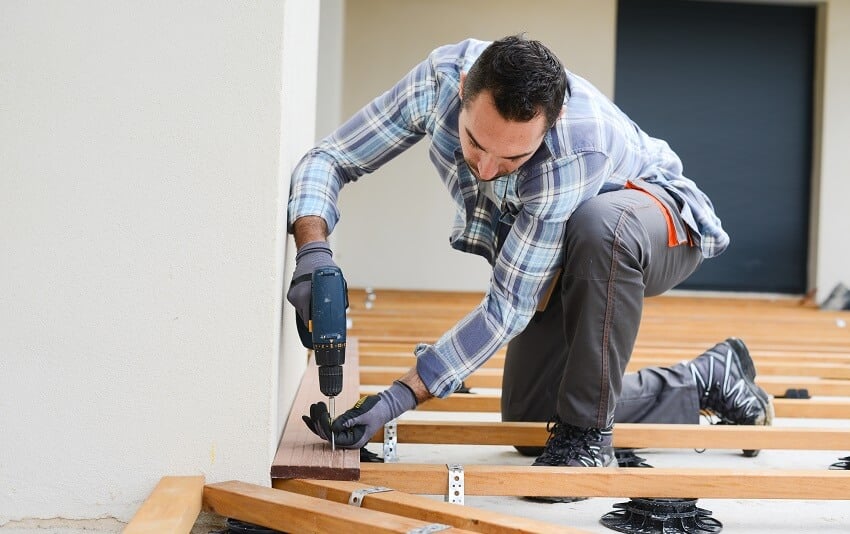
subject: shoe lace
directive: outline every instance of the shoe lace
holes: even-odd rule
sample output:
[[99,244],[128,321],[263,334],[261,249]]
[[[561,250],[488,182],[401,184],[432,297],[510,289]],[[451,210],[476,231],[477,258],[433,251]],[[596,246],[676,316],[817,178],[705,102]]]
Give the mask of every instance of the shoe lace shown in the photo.
[[597,444],[602,440],[601,430],[596,428],[584,428],[566,424],[556,419],[547,422],[547,429],[549,436],[544,454],[553,461],[559,463],[566,463],[570,461],[584,458],[594,463],[600,462],[602,458],[596,454],[601,451]]

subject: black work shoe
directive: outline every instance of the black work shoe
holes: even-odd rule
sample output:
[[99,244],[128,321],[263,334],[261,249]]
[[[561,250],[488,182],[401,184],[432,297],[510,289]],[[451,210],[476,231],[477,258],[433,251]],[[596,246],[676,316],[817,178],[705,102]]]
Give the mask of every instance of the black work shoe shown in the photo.
[[716,415],[724,424],[753,425],[770,425],[773,417],[773,405],[767,393],[754,383],[755,368],[746,345],[738,338],[731,338],[719,343],[699,357],[691,361],[689,365],[699,393],[700,409]]
[[[602,429],[590,427],[579,427],[564,423],[556,417],[554,424],[550,423],[547,427],[550,434],[543,452],[532,465],[537,466],[605,467],[617,467],[614,450],[612,446],[612,428]],[[547,497],[526,497],[530,500],[551,503],[562,502],[573,502],[583,500],[588,497]]]

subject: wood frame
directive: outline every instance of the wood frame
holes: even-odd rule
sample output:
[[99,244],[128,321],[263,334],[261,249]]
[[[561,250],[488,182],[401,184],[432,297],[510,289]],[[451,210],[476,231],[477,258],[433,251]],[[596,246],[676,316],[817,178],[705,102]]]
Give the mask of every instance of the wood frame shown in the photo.
[[[463,465],[465,495],[547,496],[556,495],[657,498],[850,499],[850,472],[834,471],[770,470],[560,468],[493,465]],[[324,523],[322,529],[339,528],[355,532],[362,528],[355,518],[336,511],[333,518],[320,515],[313,500],[323,498],[342,506],[356,490],[376,485],[392,487],[393,491],[371,494],[360,500],[362,508],[387,514],[398,514],[455,525],[459,528],[517,526],[517,532],[549,530],[552,525],[519,525],[525,520],[509,517],[484,521],[494,513],[439,502],[409,493],[448,494],[448,466],[405,463],[380,464],[366,463],[359,466],[359,483],[348,480],[305,480],[309,478],[339,478],[339,467],[324,465],[325,469],[281,478],[277,457],[272,472],[273,490],[243,486],[210,487],[210,509],[230,514],[243,512],[238,506],[275,506],[278,514],[299,514]],[[617,426],[614,445],[621,448],[674,448],[834,450],[850,450],[850,429],[641,424]],[[349,334],[351,361],[368,362],[355,371],[346,363],[346,376],[360,381],[362,394],[374,393],[374,386],[386,386],[414,364],[412,356],[399,353],[399,341],[411,348],[413,334],[436,338],[435,328],[444,328],[448,317],[430,318],[419,313],[420,308],[442,311],[441,304],[428,304],[417,295],[397,302],[395,306],[417,311],[406,318],[403,313],[366,315],[361,309],[353,311],[355,327]],[[771,354],[758,360],[759,383],[775,396],[789,389],[807,388],[814,395],[850,393],[850,345],[833,332],[824,340],[817,354],[807,353],[804,345],[763,344]],[[396,426],[398,443],[471,444],[542,446],[548,435],[545,423],[509,423],[401,421]],[[828,397],[811,399],[774,399],[777,417],[847,418],[850,414],[850,402]],[[418,410],[499,412],[500,396],[483,392],[427,401]],[[646,352],[635,359],[638,364],[670,362],[701,342],[657,336],[635,348]],[[286,442],[289,430],[304,427],[299,418],[309,404],[320,398],[313,367],[305,375],[281,442]],[[498,388],[501,384],[502,361],[498,357],[467,379],[466,386]],[[778,323],[797,324],[796,315],[777,305],[772,318],[760,318],[758,333],[765,340]],[[809,318],[805,328],[813,333],[834,318],[821,316]],[[368,337],[368,355],[357,358],[357,335]],[[309,433],[300,446],[326,446]],[[274,527],[247,513],[238,519]],[[219,499],[222,495],[232,508],[225,508]],[[674,317],[673,323],[687,323],[682,317]],[[383,441],[381,431],[371,441]],[[286,498],[269,491],[284,491]],[[289,522],[285,528],[297,532]]]

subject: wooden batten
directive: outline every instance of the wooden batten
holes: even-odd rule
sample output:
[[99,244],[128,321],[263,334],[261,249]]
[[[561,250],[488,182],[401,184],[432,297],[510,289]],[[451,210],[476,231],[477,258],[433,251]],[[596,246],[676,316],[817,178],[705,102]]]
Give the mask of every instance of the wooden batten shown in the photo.
[[[850,451],[850,428],[802,428],[717,425],[628,424],[615,425],[613,436],[615,447],[626,448],[766,449]],[[414,421],[397,421],[396,432],[398,444],[449,444],[543,446],[548,436],[545,423],[511,422]],[[372,441],[380,443],[383,439],[383,431],[379,431]]]
[[[478,465],[463,465],[465,495],[536,496],[561,496],[645,498],[800,499],[836,500],[850,500],[850,471],[806,470],[742,470],[654,468],[650,469],[630,468],[546,467]],[[374,464],[361,465],[361,483],[390,487],[401,491],[424,494],[445,495],[448,489],[447,467],[443,465],[421,464]]]
[[[292,534],[326,532],[381,534],[386,533],[406,533],[426,527],[431,523],[413,519],[294,493],[236,481],[207,485],[203,497],[205,509],[220,515]],[[470,531],[453,528],[452,532],[463,533]]]
[[161,479],[150,495],[136,513],[123,532],[127,534],[189,534],[201,510],[204,485],[204,476],[166,476]]
[[[497,534],[518,534],[539,532],[569,534],[579,534],[585,531],[527,518],[518,517],[490,510],[485,510],[437,501],[433,499],[394,490],[389,492],[373,493],[361,498],[361,507],[435,523],[446,524],[454,527],[482,533]],[[276,480],[273,487],[313,497],[321,498],[340,503],[348,503],[353,491],[374,487],[355,482],[296,480]]]

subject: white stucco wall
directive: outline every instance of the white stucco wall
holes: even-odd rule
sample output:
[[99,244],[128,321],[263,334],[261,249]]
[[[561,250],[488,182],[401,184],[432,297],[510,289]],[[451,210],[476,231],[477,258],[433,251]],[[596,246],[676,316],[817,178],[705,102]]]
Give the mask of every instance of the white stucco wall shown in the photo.
[[[280,286],[276,288],[275,295],[281,295],[279,303],[284,304],[283,296],[287,290],[294,269],[296,248],[292,236],[286,234],[287,215],[286,211],[291,173],[301,156],[315,144],[320,8],[320,4],[314,0],[285,0],[283,49],[282,96],[283,106],[281,136],[280,184],[278,202],[278,240],[284,245],[285,259]],[[307,351],[301,343],[295,325],[295,310],[286,302],[281,309],[276,309],[276,316],[281,317],[280,358],[281,365],[278,370],[279,395],[276,400],[277,417],[273,445],[275,450],[307,363]]]
[[[289,409],[278,402],[281,294],[284,276],[281,208],[288,189],[291,154],[312,142],[317,6],[312,0],[240,1],[7,0],[0,4],[0,298],[0,523],[13,529],[21,519],[96,518],[129,519],[162,476],[204,474],[208,482],[235,479],[267,485],[281,414]],[[286,74],[294,97],[309,99],[295,104],[282,90]]]

